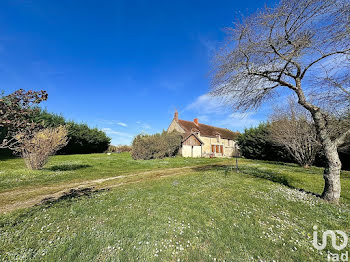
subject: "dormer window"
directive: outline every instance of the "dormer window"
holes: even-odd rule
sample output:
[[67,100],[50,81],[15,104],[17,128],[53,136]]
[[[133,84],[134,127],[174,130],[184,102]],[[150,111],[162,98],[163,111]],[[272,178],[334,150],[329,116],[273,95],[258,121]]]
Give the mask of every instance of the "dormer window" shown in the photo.
[[220,135],[216,135],[217,143],[220,143]]

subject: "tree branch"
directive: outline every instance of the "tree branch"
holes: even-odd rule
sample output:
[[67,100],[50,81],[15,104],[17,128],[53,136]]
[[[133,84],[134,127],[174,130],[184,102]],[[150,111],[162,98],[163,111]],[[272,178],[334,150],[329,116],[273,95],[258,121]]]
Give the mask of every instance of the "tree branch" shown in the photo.
[[349,137],[350,133],[350,129],[348,129],[348,130],[338,137],[335,141],[336,146],[339,146],[343,144],[344,142],[345,144],[345,141],[348,135]]
[[276,79],[270,76],[267,73],[263,72],[265,73],[253,72],[248,72],[249,75],[252,75],[264,77],[268,79],[268,80],[272,82],[279,83],[280,85],[288,87],[293,90],[296,90],[296,87],[293,85],[281,79],[280,78]]
[[279,52],[278,51],[275,47],[274,45],[270,44],[270,46],[273,50],[275,53],[276,54],[282,59],[289,63],[292,63],[297,69],[297,74],[295,76],[293,75],[288,75],[295,78],[299,76],[301,72],[301,68],[299,64],[294,61],[290,58],[288,58],[283,55]]
[[305,67],[305,68],[302,73],[300,77],[302,79],[309,68],[313,66],[315,64],[319,62],[324,59],[333,55],[340,54],[345,54],[345,53],[350,51],[350,49],[345,49],[347,50],[333,52],[331,53],[326,54],[320,57]]

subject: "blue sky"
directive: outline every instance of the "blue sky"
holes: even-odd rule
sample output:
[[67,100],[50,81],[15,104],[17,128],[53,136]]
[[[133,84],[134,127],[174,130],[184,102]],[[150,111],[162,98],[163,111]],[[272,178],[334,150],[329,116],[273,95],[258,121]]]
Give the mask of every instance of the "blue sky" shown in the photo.
[[38,90],[43,89],[48,91],[49,99],[42,105],[50,112],[60,113],[68,119],[86,123],[104,130],[112,139],[112,144],[129,144],[134,136],[141,132],[152,133],[159,132],[167,128],[177,107],[181,119],[191,120],[197,116],[200,122],[241,131],[266,119],[269,110],[268,106],[257,112],[252,112],[243,116],[219,105],[219,102],[209,98],[206,94],[209,90],[210,85],[209,73],[211,56],[224,37],[223,28],[230,26],[240,13],[248,14],[263,6],[265,1],[92,1],[2,0],[0,6],[0,89],[8,93],[20,88]]

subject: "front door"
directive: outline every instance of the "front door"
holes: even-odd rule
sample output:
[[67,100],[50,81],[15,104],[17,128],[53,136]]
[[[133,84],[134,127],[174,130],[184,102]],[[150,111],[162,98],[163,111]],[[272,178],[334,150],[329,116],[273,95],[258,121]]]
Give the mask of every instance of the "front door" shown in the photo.
[[201,146],[192,146],[192,157],[201,157],[202,155],[202,150]]

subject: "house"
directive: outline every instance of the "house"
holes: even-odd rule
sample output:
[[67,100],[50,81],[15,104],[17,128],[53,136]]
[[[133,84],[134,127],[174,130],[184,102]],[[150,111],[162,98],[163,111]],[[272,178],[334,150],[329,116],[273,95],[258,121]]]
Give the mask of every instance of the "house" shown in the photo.
[[183,157],[231,157],[235,155],[237,151],[236,140],[239,134],[238,132],[234,132],[228,129],[216,127],[199,123],[198,117],[191,121],[182,120],[178,118],[178,112],[175,111],[174,117],[166,132],[171,132],[175,130],[183,134],[183,138],[180,153]]

